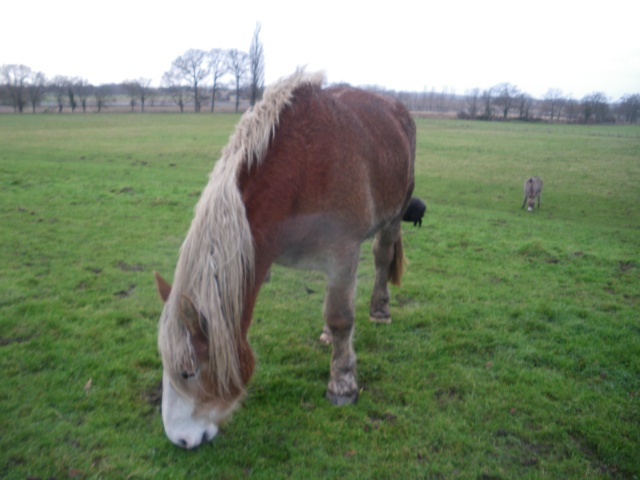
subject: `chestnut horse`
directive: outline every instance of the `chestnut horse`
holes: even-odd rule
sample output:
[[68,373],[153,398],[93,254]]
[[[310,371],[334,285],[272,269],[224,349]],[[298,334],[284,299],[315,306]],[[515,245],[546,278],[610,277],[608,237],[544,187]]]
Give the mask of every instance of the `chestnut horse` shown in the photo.
[[254,356],[246,338],[260,287],[273,262],[292,267],[320,269],[328,275],[324,309],[325,331],[322,338],[333,342],[327,398],[337,406],[357,400],[356,359],[352,345],[356,276],[361,242],[374,235],[375,284],[371,300],[370,320],[390,322],[388,281],[399,284],[404,262],[401,238],[401,220],[414,186],[415,125],[406,108],[392,99],[349,87],[322,88],[323,75],[299,71],[266,90],[263,100],[243,115],[216,165],[196,207],[194,217],[179,256],[172,287],[156,273],[157,288],[165,304],[159,322],[158,342],[163,364],[162,417],[166,434],[173,443],[189,449],[215,437],[219,425],[241,400],[254,368]]

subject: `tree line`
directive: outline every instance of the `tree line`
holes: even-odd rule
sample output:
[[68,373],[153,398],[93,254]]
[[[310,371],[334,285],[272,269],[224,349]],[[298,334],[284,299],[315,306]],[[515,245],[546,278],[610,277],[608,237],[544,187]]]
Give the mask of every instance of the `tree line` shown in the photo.
[[463,95],[458,95],[445,89],[441,91],[403,92],[396,94],[412,111],[443,112],[455,112],[458,118],[465,119],[502,121],[509,120],[532,121],[544,121],[562,123],[615,123],[620,122],[637,123],[640,115],[640,94],[626,94],[617,101],[612,101],[602,92],[593,92],[577,100],[556,88],[549,88],[544,97],[539,99],[519,90],[517,86],[507,83],[501,83],[483,90],[476,88],[468,91]]
[[[239,111],[241,98],[246,99],[251,106],[260,98],[264,89],[264,51],[260,36],[261,25],[257,23],[253,34],[249,51],[215,48],[209,51],[190,49],[174,60],[163,76],[159,88],[151,87],[151,79],[139,78],[112,85],[92,85],[85,79],[58,75],[48,80],[42,72],[36,72],[24,65],[0,65],[0,102],[11,106],[17,114],[29,109],[34,113],[46,96],[56,107],[60,114],[66,108],[72,112],[81,109],[84,113],[91,104],[98,113],[114,103],[116,96],[126,99],[131,112],[138,108],[144,113],[146,104],[158,98],[168,99],[183,112],[188,106],[199,112],[208,106],[213,113],[217,102],[223,94],[235,104],[235,112]],[[536,99],[509,83],[501,83],[487,89],[471,89],[461,96],[452,91],[397,92],[374,87],[366,87],[398,98],[413,112],[454,112],[459,119],[544,121],[574,123],[613,123],[618,122],[637,123],[640,112],[640,94],[628,94],[613,102],[602,92],[594,92],[578,100],[564,94],[560,89],[550,88],[542,99]]]
[[[13,64],[0,66],[0,103],[10,105],[16,113],[22,113],[30,108],[33,114],[46,98],[55,104],[60,114],[66,108],[73,112],[81,109],[84,113],[91,104],[99,112],[115,102],[116,96],[124,96],[132,112],[137,106],[143,112],[150,99],[162,96],[171,99],[182,113],[187,105],[193,105],[194,112],[200,112],[205,102],[210,101],[211,112],[214,111],[216,99],[222,90],[234,92],[231,96],[235,99],[235,111],[239,110],[240,99],[247,92],[251,106],[260,98],[264,89],[264,51],[260,36],[261,24],[257,23],[248,52],[232,49],[215,48],[211,50],[190,49],[173,61],[169,69],[162,77],[160,88],[151,87],[151,79],[143,78],[126,80],[119,84],[93,85],[83,78],[58,75],[48,80],[43,72],[33,71],[29,66]],[[229,84],[222,82],[226,78],[231,78]]]

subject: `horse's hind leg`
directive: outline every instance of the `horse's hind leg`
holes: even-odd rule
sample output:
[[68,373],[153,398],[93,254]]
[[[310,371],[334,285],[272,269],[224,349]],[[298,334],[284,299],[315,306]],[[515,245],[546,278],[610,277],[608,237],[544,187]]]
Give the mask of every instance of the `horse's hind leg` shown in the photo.
[[324,317],[333,343],[330,371],[330,376],[326,396],[333,404],[338,405],[353,403],[357,400],[358,392],[356,380],[356,357],[352,345],[352,341],[355,313],[354,299],[355,295],[359,252],[359,245],[342,252],[332,259],[328,271],[328,282],[324,305]]
[[375,282],[371,300],[369,317],[371,321],[379,323],[391,323],[391,318],[389,306],[390,296],[388,284],[391,266],[394,261],[403,262],[402,258],[395,258],[396,254],[396,243],[400,238],[400,222],[395,222],[385,229],[381,230],[376,236],[373,243],[373,250],[375,266]]

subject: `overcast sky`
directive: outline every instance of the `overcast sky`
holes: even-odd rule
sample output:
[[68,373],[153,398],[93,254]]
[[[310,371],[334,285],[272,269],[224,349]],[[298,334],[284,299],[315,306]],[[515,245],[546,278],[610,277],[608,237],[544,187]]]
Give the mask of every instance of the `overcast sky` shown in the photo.
[[50,78],[56,75],[79,76],[96,85],[141,77],[150,78],[156,87],[174,59],[189,49],[236,48],[248,52],[256,22],[262,23],[261,38],[265,50],[266,84],[292,72],[299,65],[307,65],[308,70],[325,70],[329,82],[346,82],[356,85],[376,85],[397,90],[445,90],[461,94],[473,88],[483,89],[507,81],[533,97],[542,98],[549,88],[560,88],[564,95],[578,99],[595,91],[603,92],[613,101],[628,93],[640,93],[640,7],[637,0],[608,0],[604,2],[553,0],[519,1],[485,0],[392,0],[388,1],[320,0],[315,2],[275,0],[182,0],[175,2],[137,0],[83,1],[69,0],[33,0],[29,2],[10,1],[3,5],[0,32],[0,65],[18,63],[43,72]]

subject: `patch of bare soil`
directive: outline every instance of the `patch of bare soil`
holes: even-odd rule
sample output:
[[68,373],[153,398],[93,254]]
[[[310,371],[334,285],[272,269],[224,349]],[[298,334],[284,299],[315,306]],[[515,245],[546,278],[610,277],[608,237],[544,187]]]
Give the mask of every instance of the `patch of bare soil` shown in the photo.
[[635,263],[630,261],[620,261],[619,263],[619,267],[622,272],[627,272],[636,267]]
[[119,298],[124,298],[128,297],[132,294],[136,287],[136,285],[132,283],[127,289],[118,291],[114,293],[114,297],[115,296]]
[[15,343],[23,343],[28,341],[35,337],[35,335],[25,335],[27,336],[9,337],[0,337],[0,347],[2,347]]
[[153,407],[160,407],[162,398],[162,381],[159,381],[157,384],[149,388],[143,392],[143,397],[146,402]]
[[123,271],[130,272],[140,272],[144,271],[144,267],[140,264],[133,264],[133,265],[125,263],[123,260],[116,265]]

